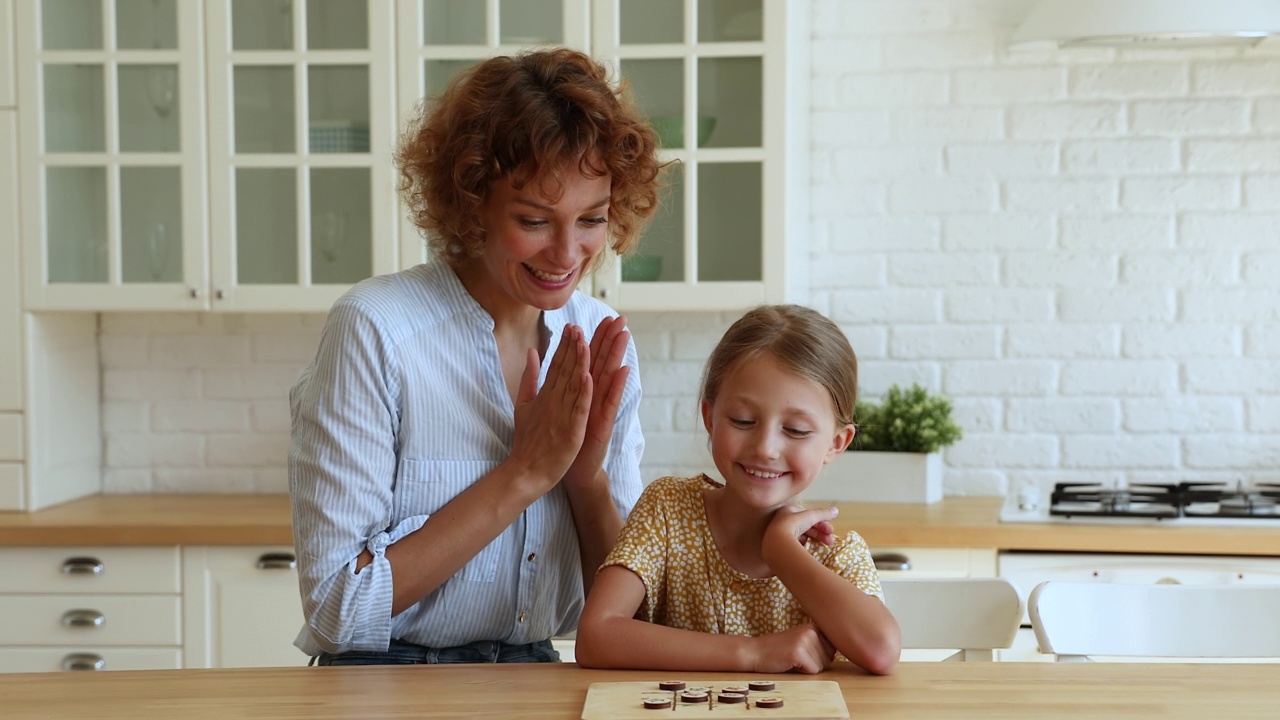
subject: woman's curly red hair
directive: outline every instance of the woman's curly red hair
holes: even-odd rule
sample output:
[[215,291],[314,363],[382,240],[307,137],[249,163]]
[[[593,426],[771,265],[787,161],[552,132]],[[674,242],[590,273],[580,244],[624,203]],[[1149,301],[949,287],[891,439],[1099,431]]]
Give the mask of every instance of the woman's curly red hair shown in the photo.
[[400,190],[415,225],[422,230],[433,253],[455,266],[483,253],[485,238],[480,214],[493,182],[506,176],[517,188],[550,179],[562,187],[561,174],[574,164],[586,177],[611,177],[609,220],[612,248],[621,255],[633,246],[641,229],[657,208],[660,165],[656,157],[657,137],[640,110],[626,97],[625,89],[611,87],[605,67],[578,51],[559,48],[491,58],[458,74],[434,103],[424,103],[401,137],[395,159],[401,175]]

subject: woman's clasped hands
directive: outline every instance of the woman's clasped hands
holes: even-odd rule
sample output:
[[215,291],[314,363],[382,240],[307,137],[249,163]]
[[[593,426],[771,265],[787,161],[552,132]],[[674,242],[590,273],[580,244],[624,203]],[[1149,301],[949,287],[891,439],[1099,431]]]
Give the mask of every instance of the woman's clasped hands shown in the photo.
[[525,469],[528,476],[541,484],[541,491],[545,492],[562,480],[573,490],[598,482],[606,484],[602,469],[630,368],[622,364],[629,340],[625,317],[618,316],[601,320],[589,344],[581,327],[567,324],[551,361],[542,387],[538,389],[539,359],[534,349],[529,348],[515,405],[513,445],[507,461]]

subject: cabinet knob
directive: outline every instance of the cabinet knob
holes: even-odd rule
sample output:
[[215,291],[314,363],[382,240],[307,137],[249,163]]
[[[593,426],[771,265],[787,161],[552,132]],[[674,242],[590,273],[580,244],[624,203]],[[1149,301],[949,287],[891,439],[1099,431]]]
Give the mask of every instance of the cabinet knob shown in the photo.
[[96,671],[103,670],[105,666],[105,660],[99,655],[92,653],[70,653],[64,657],[61,664],[62,670],[67,671]]
[[256,565],[258,569],[269,570],[291,570],[296,569],[296,558],[294,554],[285,552],[278,552],[276,553],[265,553],[258,558]]
[[105,622],[105,615],[99,611],[90,609],[72,609],[63,614],[61,621],[64,626],[68,627],[85,628],[102,626]]
[[597,296],[602,299],[607,299],[609,296],[609,288],[601,288],[597,290]]
[[215,289],[215,299],[220,300],[225,299],[225,293],[223,289]]
[[189,297],[192,299],[199,299],[200,295],[200,290],[197,288],[189,288],[188,291]]
[[104,564],[96,558],[90,557],[72,557],[65,560],[61,567],[61,572],[65,574],[101,574],[104,570]]
[[907,555],[899,553],[872,553],[873,562],[877,571],[906,571],[911,569],[911,561]]

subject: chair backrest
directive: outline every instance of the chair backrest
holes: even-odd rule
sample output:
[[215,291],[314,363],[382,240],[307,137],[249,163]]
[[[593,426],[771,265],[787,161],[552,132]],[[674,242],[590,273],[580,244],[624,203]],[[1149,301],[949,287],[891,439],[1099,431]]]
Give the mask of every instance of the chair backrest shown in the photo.
[[1048,581],[1035,586],[1028,600],[1029,616],[1042,652],[1057,655],[1059,660],[1081,660],[1091,656],[1114,656],[1200,658],[1239,658],[1280,657],[1280,586],[1258,585],[1217,585],[1127,584]]
[[994,648],[1009,648],[1014,641],[1023,613],[1023,607],[1015,587],[1007,580],[1000,578],[941,578],[937,579],[881,579],[885,603],[900,625],[904,649],[954,649],[959,651],[946,660],[992,660]]

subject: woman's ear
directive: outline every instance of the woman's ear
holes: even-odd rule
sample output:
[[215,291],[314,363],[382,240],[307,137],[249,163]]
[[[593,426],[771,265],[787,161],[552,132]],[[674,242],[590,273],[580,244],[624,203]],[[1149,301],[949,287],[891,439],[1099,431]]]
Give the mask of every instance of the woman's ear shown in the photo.
[[831,462],[849,447],[856,434],[856,429],[854,425],[845,425],[834,435],[831,446],[828,451],[824,464],[827,464]]
[[701,414],[705,430],[710,434],[712,430],[712,425],[711,404],[708,400],[703,399],[700,404]]

